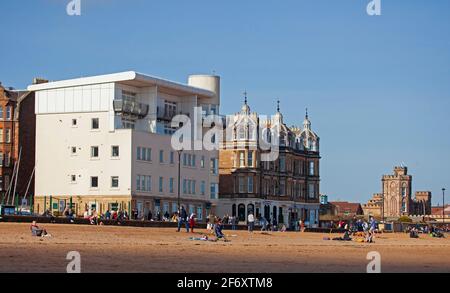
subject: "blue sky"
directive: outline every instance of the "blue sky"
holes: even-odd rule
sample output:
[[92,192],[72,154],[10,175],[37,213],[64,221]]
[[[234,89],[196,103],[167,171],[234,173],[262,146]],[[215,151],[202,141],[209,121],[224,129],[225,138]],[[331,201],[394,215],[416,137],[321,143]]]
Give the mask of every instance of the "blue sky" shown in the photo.
[[82,0],[82,16],[72,18],[66,14],[67,0],[0,1],[0,31],[2,38],[0,49],[0,79],[5,85],[23,89],[36,75],[53,80],[130,70],[134,70],[182,82],[192,73],[216,73],[222,76],[222,114],[240,110],[243,90],[248,90],[251,109],[263,114],[273,113],[276,108],[276,99],[280,99],[282,111],[288,124],[302,124],[305,106],[309,108],[314,130],[321,136],[322,178],[321,192],[329,195],[332,200],[366,201],[373,193],[381,191],[381,176],[392,171],[393,165],[406,164],[413,175],[414,190],[432,190],[434,204],[441,201],[441,187],[450,188],[450,25],[450,0],[382,0],[382,16],[368,16],[365,9],[370,0],[282,0],[229,0],[225,1],[197,0],[134,0],[130,1],[108,0]]

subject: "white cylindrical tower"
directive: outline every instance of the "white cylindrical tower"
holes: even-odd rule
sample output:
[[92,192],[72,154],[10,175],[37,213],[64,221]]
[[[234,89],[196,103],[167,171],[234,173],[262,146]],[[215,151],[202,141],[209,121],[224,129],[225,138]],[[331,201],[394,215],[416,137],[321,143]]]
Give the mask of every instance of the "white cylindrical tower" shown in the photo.
[[219,106],[220,104],[220,76],[214,75],[190,75],[188,79],[188,85],[199,88],[211,91],[215,93],[216,94],[215,98],[211,101],[211,104]]

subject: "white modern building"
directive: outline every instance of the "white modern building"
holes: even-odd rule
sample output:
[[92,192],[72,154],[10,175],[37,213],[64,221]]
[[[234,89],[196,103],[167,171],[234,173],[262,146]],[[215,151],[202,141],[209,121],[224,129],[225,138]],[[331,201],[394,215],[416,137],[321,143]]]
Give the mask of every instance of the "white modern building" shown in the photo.
[[154,216],[158,212],[171,214],[178,209],[178,181],[180,181],[180,192],[181,202],[189,211],[197,213],[202,220],[210,208],[214,209],[218,195],[218,151],[175,151],[171,145],[171,135],[178,129],[171,126],[172,117],[180,113],[194,118],[194,107],[202,107],[203,114],[218,113],[220,104],[220,80],[219,76],[201,75],[190,76],[187,85],[133,72],[125,72],[115,74],[88,77],[31,85],[27,89],[36,93],[36,145],[35,210],[40,213],[50,208],[54,213],[62,212],[70,203],[78,215],[93,209],[103,213],[107,210],[137,210],[140,217],[147,217],[150,211]]

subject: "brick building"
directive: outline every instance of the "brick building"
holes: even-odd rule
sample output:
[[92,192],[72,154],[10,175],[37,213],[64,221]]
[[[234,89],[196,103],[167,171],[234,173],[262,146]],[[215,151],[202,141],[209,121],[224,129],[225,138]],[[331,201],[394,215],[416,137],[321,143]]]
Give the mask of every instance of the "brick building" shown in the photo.
[[[21,203],[18,197],[13,197],[14,189],[22,200],[28,187],[27,201],[34,190],[34,180],[32,177],[35,159],[35,116],[34,112],[35,104],[34,93],[26,91],[20,91],[3,87],[0,82],[0,202],[12,204]],[[16,163],[19,165],[18,171],[17,182],[13,175]],[[20,153],[20,164],[18,164],[19,155]]]

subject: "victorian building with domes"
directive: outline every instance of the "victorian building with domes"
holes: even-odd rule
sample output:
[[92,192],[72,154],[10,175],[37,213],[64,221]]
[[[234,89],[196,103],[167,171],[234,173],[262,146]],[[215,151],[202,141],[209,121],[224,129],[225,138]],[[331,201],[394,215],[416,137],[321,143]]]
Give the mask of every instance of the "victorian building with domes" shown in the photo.
[[[226,132],[221,143],[219,159],[219,204],[217,210],[218,216],[227,215],[236,217],[242,225],[246,222],[249,214],[253,214],[258,220],[263,217],[272,223],[283,224],[290,229],[297,227],[301,219],[307,227],[317,227],[319,223],[319,206],[320,174],[319,170],[320,155],[319,151],[320,141],[318,136],[312,129],[308,113],[306,113],[302,127],[294,126],[288,127],[284,122],[279,103],[275,114],[270,117],[263,116],[251,111],[246,98],[240,112],[228,117],[226,125]],[[272,149],[268,150],[267,145],[272,145]],[[273,156],[274,146],[277,154]]]

